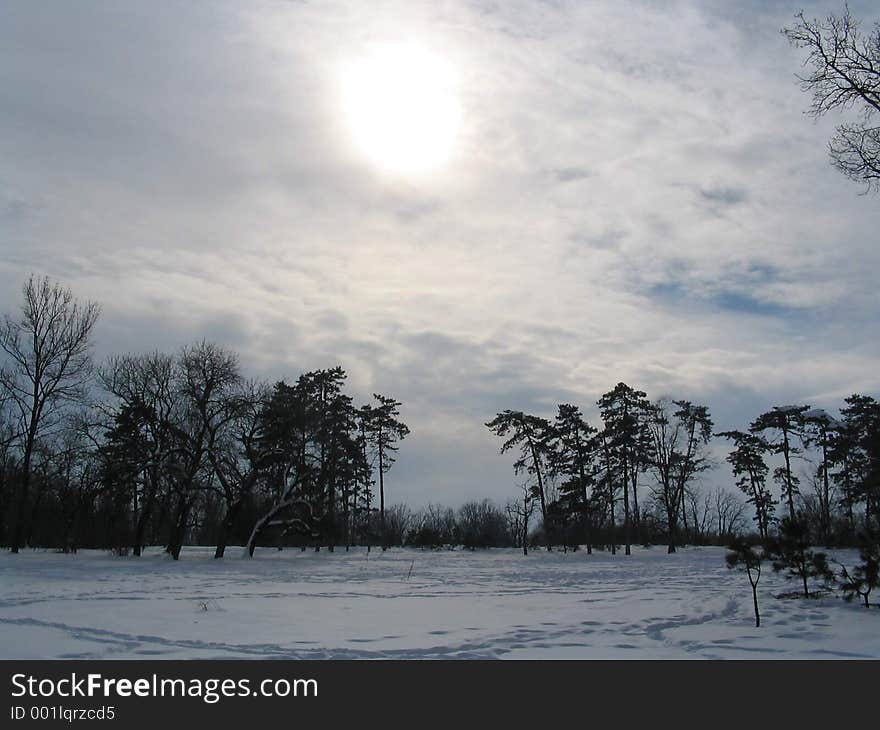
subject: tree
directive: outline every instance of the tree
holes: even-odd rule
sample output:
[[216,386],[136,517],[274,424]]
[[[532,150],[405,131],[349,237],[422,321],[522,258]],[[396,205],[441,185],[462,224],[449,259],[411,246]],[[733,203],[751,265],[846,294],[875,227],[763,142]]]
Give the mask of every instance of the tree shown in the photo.
[[649,407],[648,431],[652,440],[651,448],[648,452],[648,462],[654,474],[657,486],[655,493],[664,510],[667,523],[668,554],[676,552],[676,538],[679,516],[683,513],[686,490],[698,474],[711,467],[705,451],[711,437],[713,424],[707,407],[683,400],[671,402],[664,398]]
[[769,469],[764,459],[764,455],[769,449],[769,444],[760,436],[750,433],[738,431],[729,431],[716,434],[734,442],[735,447],[725,459],[731,464],[737,485],[747,496],[747,501],[753,505],[755,510],[755,518],[762,541],[767,538],[775,507],[775,501],[766,487],[766,479]]
[[446,546],[451,546],[457,542],[457,530],[454,511],[450,508],[433,504],[429,504],[414,516],[412,522],[412,528],[408,540],[410,544],[415,546],[436,548]]
[[461,545],[469,549],[484,548],[509,544],[505,515],[488,498],[481,501],[469,501],[461,506],[458,511],[456,523],[458,527],[458,537]]
[[813,95],[808,113],[817,118],[835,110],[856,110],[856,120],[839,125],[828,146],[832,164],[849,179],[865,185],[865,192],[880,190],[880,127],[875,122],[875,116],[880,109],[880,23],[875,23],[873,31],[867,34],[862,32],[860,22],[851,16],[849,9],[846,5],[841,14],[828,16],[824,21],[806,19],[803,12],[796,14],[796,24],[781,30],[792,45],[807,50],[805,65],[811,72],[798,78],[804,91]]
[[231,417],[218,428],[211,440],[208,455],[217,483],[209,482],[208,487],[217,493],[223,501],[225,507],[214,555],[216,559],[224,557],[226,543],[241,509],[252,494],[262,473],[262,467],[270,460],[270,455],[261,451],[259,446],[262,424],[261,416],[263,404],[268,396],[268,388],[263,384],[252,381],[242,382],[239,389],[230,395]]
[[716,487],[712,494],[713,510],[715,522],[715,531],[719,541],[730,540],[744,528],[744,513],[747,505],[735,494],[720,487]]
[[178,559],[191,518],[192,510],[201,490],[206,489],[212,476],[210,454],[221,432],[236,417],[238,400],[235,395],[242,381],[236,355],[213,343],[202,341],[182,350],[176,359],[174,409],[170,426],[172,455],[168,462],[168,482],[172,513],[166,550],[174,560]]
[[[621,382],[612,390],[602,396],[598,402],[605,428],[605,446],[616,453],[623,485],[624,521],[625,555],[631,555],[632,527],[632,511],[630,507],[630,488],[636,494],[636,485],[635,478],[641,465],[647,462],[649,442],[646,437],[647,425],[647,415],[650,410],[650,405],[644,392],[636,390]],[[634,510],[638,512],[637,497]]]
[[528,556],[528,544],[529,522],[534,512],[535,499],[527,481],[521,484],[522,500],[509,500],[506,506],[508,529],[513,539],[514,547],[521,547],[524,556]]
[[760,617],[757,593],[757,587],[761,576],[762,564],[764,557],[762,553],[743,539],[738,539],[731,544],[730,549],[726,556],[726,562],[729,569],[737,569],[746,573],[752,590],[753,602],[756,627],[760,627]]
[[754,434],[762,434],[768,431],[778,433],[778,441],[767,441],[769,450],[783,455],[784,465],[774,471],[774,477],[781,487],[789,509],[789,520],[794,522],[796,518],[794,503],[794,495],[797,491],[798,478],[792,472],[792,458],[801,453],[792,441],[796,437],[803,442],[804,436],[804,413],[810,408],[806,406],[787,405],[775,407],[759,416],[750,426],[750,431]]
[[524,471],[535,477],[536,483],[533,488],[533,494],[539,501],[542,516],[545,544],[548,551],[552,550],[546,489],[547,465],[551,454],[550,439],[552,434],[551,425],[546,419],[518,411],[506,410],[497,414],[495,418],[485,424],[496,436],[506,439],[499,452],[503,454],[514,448],[519,447],[519,457],[514,463],[514,473],[518,474]]
[[60,512],[62,526],[61,547],[64,552],[76,552],[78,547],[77,522],[90,505],[100,488],[99,469],[95,451],[90,448],[91,441],[87,432],[86,420],[79,414],[73,414],[62,426],[60,432],[48,451],[47,466],[49,470],[49,486]]
[[379,403],[372,410],[370,419],[367,425],[367,441],[373,446],[377,458],[380,504],[380,528],[383,552],[387,548],[384,477],[396,460],[395,454],[398,450],[397,443],[405,438],[410,432],[409,428],[399,419],[399,408],[402,404],[395,399],[374,393],[373,398]]
[[859,537],[859,554],[861,562],[850,573],[844,565],[838,562],[838,566],[841,568],[840,585],[846,600],[851,601],[858,597],[862,598],[865,608],[869,607],[869,596],[873,589],[880,584],[880,544],[875,536],[871,537],[862,533]]
[[368,436],[373,418],[373,407],[368,403],[356,410],[356,420],[358,432],[356,442],[360,450],[362,468],[356,473],[352,495],[352,508],[353,520],[359,517],[361,532],[366,540],[368,554],[371,550],[372,542],[371,524],[373,511],[372,502],[374,496],[373,489],[374,456],[369,449],[370,440]]
[[773,559],[773,568],[776,573],[785,570],[788,578],[801,580],[805,599],[810,597],[808,580],[817,578],[827,581],[833,578],[825,553],[812,551],[809,546],[809,536],[805,524],[801,521],[784,518],[780,525],[779,535],[774,539],[768,541],[767,552]]
[[314,427],[304,379],[300,378],[294,387],[281,380],[276,383],[262,405],[259,416],[261,424],[257,444],[261,462],[261,485],[270,498],[269,505],[254,524],[246,544],[246,555],[253,556],[257,541],[266,528],[278,528],[284,535],[294,530],[317,538],[320,534],[317,530],[318,518],[313,485],[316,481],[317,471],[313,452]]
[[604,483],[604,500],[608,518],[611,554],[616,556],[617,548],[617,540],[615,516],[615,506],[621,486],[614,477],[619,467],[619,454],[612,447],[612,434],[607,426],[598,433],[597,437],[600,448],[599,454],[601,463],[602,479]]
[[569,511],[577,515],[584,529],[584,535],[588,554],[592,553],[593,538],[594,504],[592,497],[592,489],[595,482],[595,471],[594,456],[598,443],[595,437],[597,430],[587,423],[578,407],[570,404],[560,404],[552,430],[550,460],[551,471],[555,475],[563,475],[566,479],[560,486],[561,500],[571,506]]
[[71,291],[45,277],[40,278],[32,275],[23,287],[24,300],[20,318],[5,317],[0,332],[0,346],[7,356],[7,362],[0,370],[0,388],[15,406],[21,453],[21,471],[11,543],[11,553],[18,553],[24,536],[24,518],[32,476],[32,461],[37,441],[57,425],[62,409],[84,398],[88,381],[92,373],[91,334],[99,315],[99,307],[95,302],[75,300]]
[[819,526],[822,539],[827,545],[830,541],[832,516],[831,505],[831,486],[829,453],[834,439],[834,434],[839,426],[838,422],[823,409],[815,408],[804,412],[805,434],[805,445],[818,447],[821,455],[821,460],[816,470],[816,476],[821,482],[821,489],[817,492],[819,499]]
[[880,529],[880,404],[873,397],[856,394],[845,399],[846,406],[840,410],[844,420],[842,431],[845,435],[847,451],[845,455],[848,499],[853,503],[864,503],[865,528],[872,531]]
[[146,531],[158,501],[165,497],[169,462],[174,458],[172,425],[175,408],[175,358],[169,355],[156,352],[150,354],[114,356],[99,369],[99,381],[115,401],[104,405],[103,410],[109,410],[104,443],[100,447],[105,485],[115,492],[124,491],[133,511],[131,543],[135,556],[140,556],[145,542]]

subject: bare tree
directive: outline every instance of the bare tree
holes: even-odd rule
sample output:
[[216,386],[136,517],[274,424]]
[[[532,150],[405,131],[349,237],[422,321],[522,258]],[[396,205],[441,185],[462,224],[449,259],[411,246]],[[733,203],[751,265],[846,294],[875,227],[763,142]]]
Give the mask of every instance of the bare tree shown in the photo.
[[5,316],[0,332],[0,346],[7,356],[7,362],[0,371],[0,386],[15,409],[22,456],[21,471],[10,551],[18,554],[24,532],[24,517],[32,475],[32,459],[37,441],[57,425],[61,411],[68,405],[84,398],[92,369],[90,334],[99,315],[99,306],[92,301],[80,302],[74,298],[72,292],[46,277],[31,275],[23,288],[24,299],[20,318]]
[[214,557],[219,559],[224,556],[227,541],[242,508],[256,488],[264,464],[270,456],[260,448],[261,424],[261,411],[268,394],[268,385],[250,380],[244,382],[230,394],[228,407],[231,418],[219,422],[210,440],[208,454],[217,482],[209,481],[208,487],[219,495],[225,505],[224,516],[221,523]]
[[731,539],[744,529],[746,504],[734,494],[727,490],[717,486],[712,495],[716,534],[720,541],[725,541]]
[[650,407],[649,432],[653,441],[650,453],[650,465],[656,480],[655,495],[665,512],[668,536],[668,553],[674,553],[676,549],[675,537],[678,529],[679,518],[686,516],[685,496],[688,489],[696,477],[711,466],[705,451],[711,435],[712,422],[707,408],[687,401],[670,401],[664,397]]
[[212,475],[210,455],[218,436],[237,416],[241,381],[237,355],[205,340],[183,349],[176,360],[175,393],[176,408],[171,426],[173,458],[169,460],[168,483],[174,504],[167,549],[174,559],[178,559],[190,521],[192,510],[201,489],[206,488]]
[[804,65],[810,68],[809,74],[798,76],[803,90],[812,94],[812,101],[808,113],[817,118],[833,110],[857,110],[857,121],[840,124],[829,144],[829,152],[833,165],[847,177],[866,186],[865,192],[880,190],[880,127],[874,121],[874,116],[880,109],[880,23],[875,23],[872,33],[864,34],[858,21],[851,16],[847,5],[841,14],[828,16],[824,21],[805,19],[803,12],[796,14],[797,22],[791,27],[783,28],[782,32],[794,46],[808,50]]
[[522,496],[520,500],[510,500],[506,505],[506,510],[508,525],[508,529],[514,539],[514,547],[521,547],[524,555],[528,556],[528,540],[529,522],[535,510],[535,497],[527,479],[520,487]]

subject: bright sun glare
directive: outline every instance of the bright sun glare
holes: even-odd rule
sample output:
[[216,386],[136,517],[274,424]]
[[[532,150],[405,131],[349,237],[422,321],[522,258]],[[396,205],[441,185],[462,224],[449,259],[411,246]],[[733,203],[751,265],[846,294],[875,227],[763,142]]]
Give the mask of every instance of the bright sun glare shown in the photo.
[[435,168],[448,160],[452,153],[461,115],[451,67],[441,58],[416,45],[408,44],[383,45],[343,68],[343,100],[348,123],[357,146],[376,165],[396,172],[411,173]]

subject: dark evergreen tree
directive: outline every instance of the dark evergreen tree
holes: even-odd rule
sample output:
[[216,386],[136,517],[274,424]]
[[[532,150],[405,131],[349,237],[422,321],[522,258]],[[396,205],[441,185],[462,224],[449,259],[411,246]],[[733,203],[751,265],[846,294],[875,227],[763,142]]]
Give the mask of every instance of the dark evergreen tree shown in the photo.
[[380,504],[379,508],[380,534],[383,551],[387,549],[385,502],[385,475],[396,461],[397,443],[405,438],[411,431],[399,418],[400,401],[374,393],[373,397],[378,403],[373,407],[366,434],[367,442],[374,451],[378,477]]
[[880,530],[880,404],[873,397],[855,394],[845,399],[846,406],[841,409],[844,423],[843,429],[847,436],[849,451],[848,455],[849,499],[856,503],[864,505],[864,516],[865,530],[871,532]]
[[536,481],[533,487],[533,494],[539,501],[543,523],[543,529],[547,551],[552,550],[551,534],[546,487],[551,451],[552,428],[550,422],[543,418],[518,411],[506,410],[497,414],[495,418],[485,424],[495,435],[506,440],[502,445],[500,454],[515,448],[519,448],[519,456],[514,463],[514,473],[526,472],[534,477]]
[[750,425],[750,431],[754,434],[765,434],[769,431],[774,438],[769,439],[765,436],[770,452],[783,455],[784,465],[774,470],[774,478],[779,483],[788,506],[788,518],[793,523],[796,518],[794,495],[798,493],[798,480],[792,470],[792,459],[801,453],[801,449],[796,446],[795,439],[803,443],[804,435],[804,414],[810,407],[790,405],[775,407],[761,415]]
[[747,495],[747,501],[752,504],[755,510],[755,520],[762,540],[766,540],[773,517],[776,503],[766,485],[766,479],[769,469],[763,455],[769,451],[769,445],[762,437],[751,433],[738,431],[727,431],[716,435],[734,441],[734,450],[729,453],[726,459],[731,465],[737,486]]
[[811,550],[809,540],[809,531],[803,522],[784,518],[780,524],[779,535],[769,540],[767,546],[767,553],[773,560],[773,568],[775,572],[785,571],[787,578],[801,580],[804,598],[810,598],[809,581],[819,579],[825,584],[833,579],[833,574],[828,564],[827,554]]
[[832,519],[832,505],[830,463],[829,454],[838,425],[837,420],[830,416],[825,410],[816,408],[804,412],[805,434],[804,441],[805,445],[817,448],[821,459],[816,469],[816,478],[820,484],[819,497],[819,535],[826,545],[831,543]]
[[840,568],[839,584],[847,601],[851,601],[858,597],[862,599],[865,607],[869,607],[869,597],[873,589],[880,585],[880,541],[875,534],[861,533],[859,537],[859,557],[861,562],[850,572],[842,563],[837,563]]
[[635,477],[642,465],[647,463],[650,440],[647,434],[650,405],[644,392],[634,389],[623,383],[618,383],[613,390],[603,395],[598,402],[605,428],[605,446],[616,453],[616,460],[623,489],[625,554],[631,555],[633,512],[630,503],[631,493],[635,493],[637,487]]
[[584,419],[579,407],[569,404],[560,404],[552,430],[549,461],[552,474],[564,478],[559,488],[560,519],[568,519],[568,515],[575,519],[582,527],[588,554],[592,554],[594,524],[596,516],[596,503],[591,492],[596,482],[595,473],[597,466],[594,454],[599,445],[596,437],[597,431]]

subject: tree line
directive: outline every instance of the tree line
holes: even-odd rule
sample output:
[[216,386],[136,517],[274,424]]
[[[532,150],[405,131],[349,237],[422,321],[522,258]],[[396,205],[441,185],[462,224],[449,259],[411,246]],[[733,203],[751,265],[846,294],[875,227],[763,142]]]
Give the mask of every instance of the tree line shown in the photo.
[[[47,278],[33,276],[25,283],[21,313],[3,319],[0,342],[5,358],[0,369],[0,542],[15,552],[27,545],[73,550],[87,545],[140,555],[144,545],[162,544],[175,559],[185,543],[212,544],[221,558],[227,544],[262,545],[340,546],[443,545],[531,547],[540,541],[548,548],[605,547],[630,553],[632,544],[665,543],[670,553],[683,544],[727,543],[748,531],[748,511],[752,511],[755,537],[764,541],[779,534],[783,517],[801,527],[807,541],[829,545],[854,545],[880,528],[880,404],[870,396],[855,394],[846,399],[838,417],[806,405],[774,407],[758,416],[746,429],[716,432],[708,407],[688,400],[648,399],[646,393],[620,382],[596,402],[601,423],[592,426],[576,404],[560,404],[553,419],[510,409],[485,424],[503,440],[501,452],[515,451],[514,471],[522,478],[520,495],[500,507],[488,500],[470,502],[456,510],[432,504],[414,513],[404,505],[386,506],[385,479],[409,430],[400,417],[401,402],[376,393],[370,403],[357,406],[346,390],[346,372],[340,367],[304,373],[293,382],[266,383],[244,377],[236,353],[202,340],[173,353],[119,354],[96,364],[91,356],[91,337],[100,309]],[[724,439],[732,447],[726,458],[741,496],[724,488],[700,489],[700,476],[714,465],[709,451],[713,439]]]
[[[856,545],[862,536],[880,531],[880,404],[871,396],[855,394],[845,399],[839,418],[807,405],[776,406],[757,416],[747,429],[716,432],[708,407],[687,400],[649,399],[645,392],[620,382],[597,401],[601,426],[590,425],[577,405],[560,404],[554,420],[512,409],[501,412],[485,425],[502,440],[501,453],[515,452],[514,472],[525,477],[518,510],[527,533],[529,518],[537,512],[546,549],[561,545],[607,546],[614,553],[620,543],[628,555],[632,544],[664,542],[672,554],[682,542],[700,542],[708,524],[720,543],[746,532],[746,503],[752,507],[755,535],[765,541],[779,531],[782,516],[803,532],[805,540],[830,545]],[[706,495],[699,488],[699,476],[713,466],[709,444],[719,437],[733,446],[726,458],[743,498],[720,488]]]
[[346,373],[340,366],[301,374],[294,382],[266,383],[244,377],[236,353],[202,340],[172,353],[125,354],[94,363],[90,339],[100,311],[96,303],[77,301],[69,290],[45,277],[31,276],[24,286],[21,314],[5,317],[0,331],[0,349],[6,354],[0,372],[0,541],[15,553],[27,545],[75,550],[80,546],[108,547],[139,556],[145,544],[163,544],[175,560],[186,542],[216,544],[215,557],[221,558],[229,541],[245,544],[250,555],[257,545],[294,541],[315,546],[388,545],[385,479],[409,430],[400,417],[400,401],[377,393],[370,403],[357,406],[345,391]]

